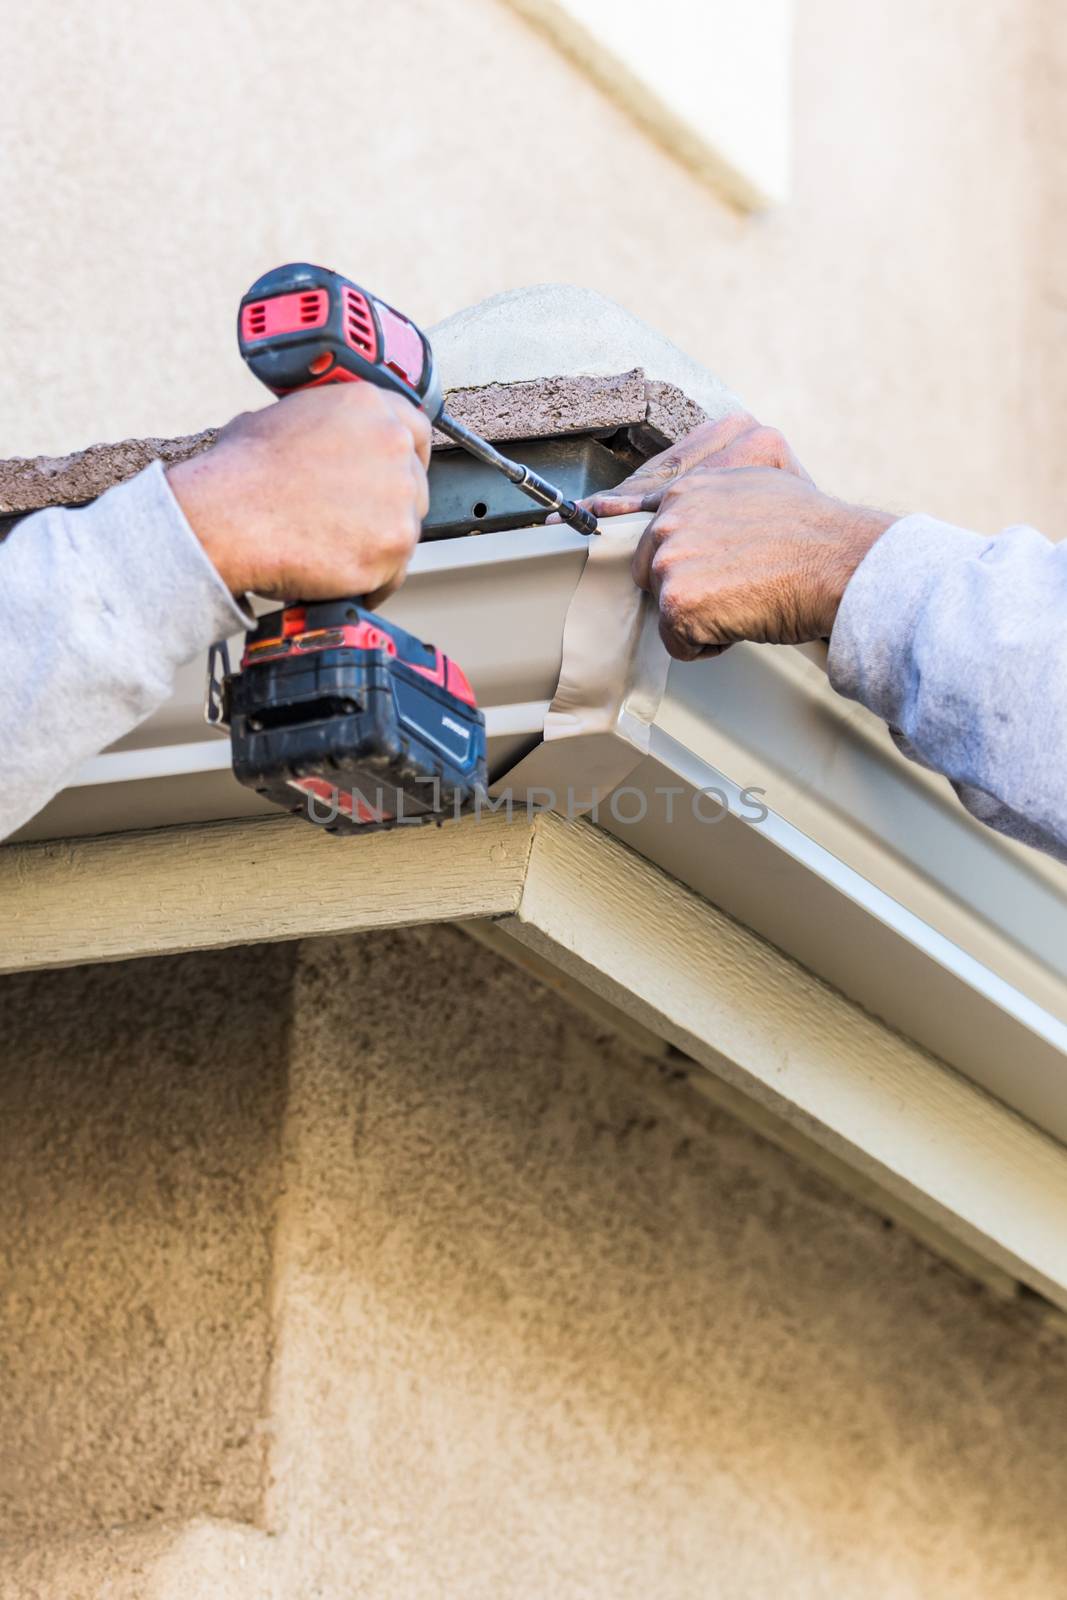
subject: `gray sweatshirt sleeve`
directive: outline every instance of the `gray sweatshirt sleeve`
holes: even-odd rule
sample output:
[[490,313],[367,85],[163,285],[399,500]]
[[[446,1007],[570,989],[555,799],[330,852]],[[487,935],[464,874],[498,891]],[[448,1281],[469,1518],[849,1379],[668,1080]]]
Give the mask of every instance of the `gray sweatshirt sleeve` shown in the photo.
[[0,547],[0,818],[0,839],[7,836],[40,809],[88,759],[132,729],[170,697],[177,668],[216,640],[249,625],[186,521],[158,462],[81,510],[45,509],[20,522]]
[[1067,862],[1067,545],[1054,545],[1030,527],[1017,526],[991,539],[919,514],[895,522],[872,547],[846,589],[830,642],[829,675],[835,689],[865,705],[887,722],[904,753],[948,777],[964,805],[982,822]]

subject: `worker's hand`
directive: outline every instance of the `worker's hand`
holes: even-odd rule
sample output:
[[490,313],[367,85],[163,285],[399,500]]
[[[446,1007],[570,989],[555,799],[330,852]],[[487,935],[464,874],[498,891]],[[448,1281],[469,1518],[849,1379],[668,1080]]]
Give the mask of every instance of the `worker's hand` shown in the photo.
[[259,411],[242,414],[226,426],[213,448],[168,470],[169,483],[189,522],[228,588],[236,594],[251,591],[267,597],[319,599],[362,594],[373,605],[401,583],[427,509],[431,429],[426,417],[405,399],[363,382],[303,390]]
[[[805,481],[811,481],[780,431],[760,424],[746,412],[737,412],[717,421],[704,423],[661,453],[648,459],[632,474],[616,486],[579,501],[598,518],[658,510],[665,490],[683,474],[703,465],[721,471],[764,465],[790,472]],[[559,521],[555,513],[548,521]]]
[[895,517],[836,501],[793,472],[770,467],[740,467],[725,471],[708,465],[690,470],[661,489],[657,512],[645,530],[632,561],[634,581],[653,595],[660,609],[660,632],[669,654],[684,661],[714,655],[740,640],[797,644],[829,636],[845,588],[862,558]]

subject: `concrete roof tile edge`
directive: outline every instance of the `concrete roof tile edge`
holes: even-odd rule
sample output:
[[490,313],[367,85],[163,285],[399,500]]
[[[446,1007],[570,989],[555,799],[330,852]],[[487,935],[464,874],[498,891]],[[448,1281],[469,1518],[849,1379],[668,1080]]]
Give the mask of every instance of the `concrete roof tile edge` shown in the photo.
[[[464,424],[496,441],[648,425],[637,442],[650,453],[703,421],[741,409],[741,403],[716,375],[626,308],[595,290],[567,284],[541,284],[508,290],[449,316],[430,329],[437,366],[448,393],[449,408]],[[212,428],[181,439],[147,438],[95,445],[65,457],[0,461],[0,516],[11,516],[56,504],[89,500],[157,459],[174,463],[211,446],[218,432]]]
[[[678,437],[704,419],[705,411],[672,383],[647,379],[641,367],[605,376],[565,375],[505,383],[494,382],[448,393],[448,408],[459,420],[492,440],[500,441],[646,425],[648,449]],[[97,444],[62,457],[0,459],[0,515],[23,514],[52,505],[84,501],[129,478],[158,458],[169,465],[200,453],[216,441],[219,429],[210,428],[191,435],[170,439],[152,437]],[[454,448],[442,435],[435,435],[435,448]]]

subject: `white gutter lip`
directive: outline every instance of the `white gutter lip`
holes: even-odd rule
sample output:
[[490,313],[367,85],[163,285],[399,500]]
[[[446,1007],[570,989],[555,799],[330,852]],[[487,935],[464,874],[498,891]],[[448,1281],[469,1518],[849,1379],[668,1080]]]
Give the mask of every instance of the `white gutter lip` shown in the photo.
[[[748,791],[670,736],[657,728],[654,754],[677,768],[694,787],[722,790],[730,810],[741,822],[764,833],[781,850],[899,936],[907,940],[940,967],[968,985],[1064,1055],[1067,1073],[1067,1024],[838,857],[768,806],[765,794],[760,797],[767,814],[762,820],[755,820],[740,797]],[[699,767],[700,783],[694,783],[693,767]]]
[[[996,970],[1006,960],[1014,981],[1026,989],[1032,980],[1065,994],[1067,944],[1062,935],[1067,907],[1067,876],[1062,865],[1010,841],[972,819],[941,777],[901,758],[882,724],[861,706],[832,694],[825,671],[803,658],[812,652],[741,645],[718,660],[672,672],[656,724],[718,769],[765,787],[777,811],[964,948],[993,941],[1002,947],[995,956],[972,950]],[[1023,975],[1019,960],[1045,974]]]
[[[105,752],[85,763],[67,783],[68,789],[225,771],[230,769],[230,744],[227,738],[216,735],[206,739],[166,745]],[[487,737],[492,738],[525,735],[536,736],[542,732],[550,703],[547,699],[488,707],[485,711]]]
[[66,786],[76,788],[221,771],[230,768],[230,741],[217,735],[207,739],[170,745],[104,752],[84,764]]

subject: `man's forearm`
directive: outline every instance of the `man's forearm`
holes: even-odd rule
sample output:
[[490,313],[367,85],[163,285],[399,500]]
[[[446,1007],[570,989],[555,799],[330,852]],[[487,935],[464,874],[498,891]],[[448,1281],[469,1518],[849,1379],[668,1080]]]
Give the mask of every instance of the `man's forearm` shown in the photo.
[[849,581],[831,637],[829,672],[834,688],[864,704],[889,724],[905,751],[949,778],[969,810],[996,829],[1067,860],[1067,783],[1063,774],[1067,742],[1067,546],[1055,546],[1029,527],[1012,528],[992,539],[919,515],[900,519],[876,542]]
[[238,631],[246,622],[181,512],[158,463],[80,511],[50,509],[23,520],[0,547],[0,723],[3,734],[3,783],[0,787],[0,838],[7,836],[40,809],[89,758],[131,730],[171,695],[177,668],[219,637]]

